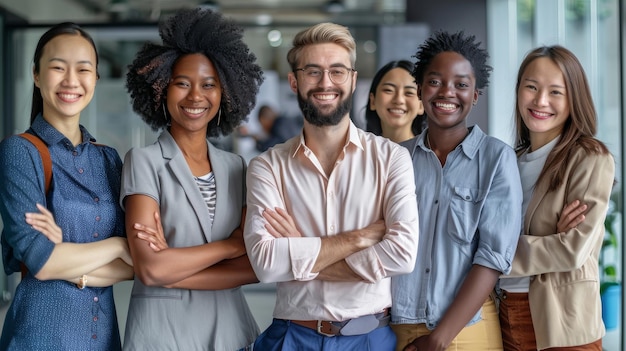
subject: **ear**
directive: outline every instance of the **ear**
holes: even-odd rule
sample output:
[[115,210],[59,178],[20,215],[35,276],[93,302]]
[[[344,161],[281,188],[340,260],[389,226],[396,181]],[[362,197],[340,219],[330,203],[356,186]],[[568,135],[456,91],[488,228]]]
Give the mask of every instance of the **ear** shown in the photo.
[[417,109],[417,115],[421,115],[424,114],[424,107],[423,103],[421,99],[418,99],[418,103],[419,105]]
[[33,66],[33,73],[32,71],[33,77],[33,81],[35,86],[39,88],[39,75],[36,71],[35,73],[35,69]]
[[291,89],[294,93],[298,94],[297,81],[296,77],[294,72],[289,72],[288,75],[288,82]]
[[373,111],[376,109],[375,104],[375,97],[373,93],[370,93],[369,96],[369,109]]
[[478,89],[475,89],[474,94],[473,101],[473,105],[476,105],[478,101],[478,96],[479,98],[480,93]]

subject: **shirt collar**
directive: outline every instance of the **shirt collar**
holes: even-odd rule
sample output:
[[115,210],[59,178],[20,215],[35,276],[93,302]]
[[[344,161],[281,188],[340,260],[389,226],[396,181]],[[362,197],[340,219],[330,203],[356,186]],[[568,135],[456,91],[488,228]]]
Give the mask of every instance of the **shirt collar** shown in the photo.
[[[31,130],[49,146],[54,145],[61,143],[71,150],[75,148],[70,141],[64,135],[51,125],[43,118],[41,113],[37,115],[30,128]],[[97,140],[81,125],[79,125],[82,135],[83,144],[89,142],[94,142]]]
[[[344,150],[351,144],[360,149],[364,151],[364,147],[360,139],[358,129],[350,119],[349,130],[349,137],[344,146]],[[291,153],[292,157],[295,157],[300,149],[308,149],[305,143],[304,134],[304,130],[303,128],[301,134],[300,132],[299,142],[294,145]]]
[[[477,124],[473,126],[469,127],[469,133],[461,143],[456,147],[461,149],[468,158],[473,159],[479,149],[480,145],[482,141],[486,136]],[[431,150],[425,145],[428,128],[426,128],[420,135],[416,137],[416,142],[413,150],[410,150],[412,155],[414,153],[416,148],[419,147],[427,152]]]

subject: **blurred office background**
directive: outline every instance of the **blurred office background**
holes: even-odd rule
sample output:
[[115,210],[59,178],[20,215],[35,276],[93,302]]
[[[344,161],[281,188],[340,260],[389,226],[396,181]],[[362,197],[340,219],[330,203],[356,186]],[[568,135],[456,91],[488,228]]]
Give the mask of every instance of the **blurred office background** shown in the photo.
[[[623,197],[622,184],[624,145],[624,114],[626,51],[626,0],[270,0],[0,0],[0,137],[24,131],[29,123],[32,82],[32,57],[38,37],[52,24],[70,20],[82,25],[94,36],[100,55],[100,78],[93,101],[82,115],[82,123],[103,143],[115,147],[122,157],[131,148],[152,143],[157,136],[132,112],[124,85],[126,68],[144,41],[159,40],[156,23],[182,7],[205,6],[222,12],[244,26],[246,41],[264,69],[266,78],[258,97],[257,106],[270,105],[282,115],[300,119],[297,102],[286,81],[288,66],[286,58],[293,36],[304,27],[329,20],[348,26],[357,41],[357,58],[358,82],[352,114],[356,126],[365,127],[364,114],[370,82],[376,70],[391,59],[411,59],[419,44],[436,30],[464,31],[475,35],[489,51],[494,69],[489,86],[470,116],[469,123],[476,124],[489,133],[509,143],[513,141],[514,86],[518,66],[526,52],[538,45],[562,44],[572,50],[585,66],[599,115],[599,138],[608,145],[617,162],[617,180],[607,224],[607,241],[602,253],[601,279],[610,289],[603,301],[606,305],[608,332],[603,344],[606,350],[624,350],[623,329],[624,292],[622,287],[623,255]],[[244,287],[261,329],[269,325],[274,301],[273,284],[260,284]],[[213,140],[219,146],[241,154],[248,160],[257,154],[252,139],[234,136]],[[0,311],[5,310],[19,278],[17,274],[8,277],[0,272]],[[116,295],[122,332],[131,282],[116,285]],[[254,109],[245,125],[250,132],[261,132]]]

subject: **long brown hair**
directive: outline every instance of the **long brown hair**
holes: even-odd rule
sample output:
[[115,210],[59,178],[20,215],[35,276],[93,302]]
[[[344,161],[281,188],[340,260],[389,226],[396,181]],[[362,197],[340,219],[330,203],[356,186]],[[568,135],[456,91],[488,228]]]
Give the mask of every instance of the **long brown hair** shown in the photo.
[[556,45],[536,48],[526,56],[519,68],[515,92],[516,92],[515,120],[517,133],[516,140],[516,151],[519,156],[530,146],[530,133],[528,128],[524,123],[519,108],[519,100],[517,96],[522,76],[530,63],[539,58],[546,57],[553,61],[560,69],[564,77],[570,114],[563,127],[560,139],[550,153],[537,181],[549,178],[549,191],[554,190],[562,184],[569,161],[578,146],[582,147],[587,153],[596,154],[606,154],[610,152],[605,145],[594,137],[597,130],[597,116],[590,90],[584,70],[579,61],[573,53],[564,47]]

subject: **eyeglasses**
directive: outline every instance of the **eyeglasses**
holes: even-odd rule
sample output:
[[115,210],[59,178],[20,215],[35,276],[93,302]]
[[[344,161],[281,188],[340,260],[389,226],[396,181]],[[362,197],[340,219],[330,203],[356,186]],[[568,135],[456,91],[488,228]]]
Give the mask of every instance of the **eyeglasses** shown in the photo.
[[323,77],[325,72],[328,72],[331,82],[335,84],[340,85],[346,82],[351,72],[356,72],[355,69],[343,67],[339,66],[340,67],[332,67],[329,69],[321,69],[317,67],[298,68],[293,71],[302,71],[304,76],[304,81],[308,84],[313,85],[317,84],[321,81]]

